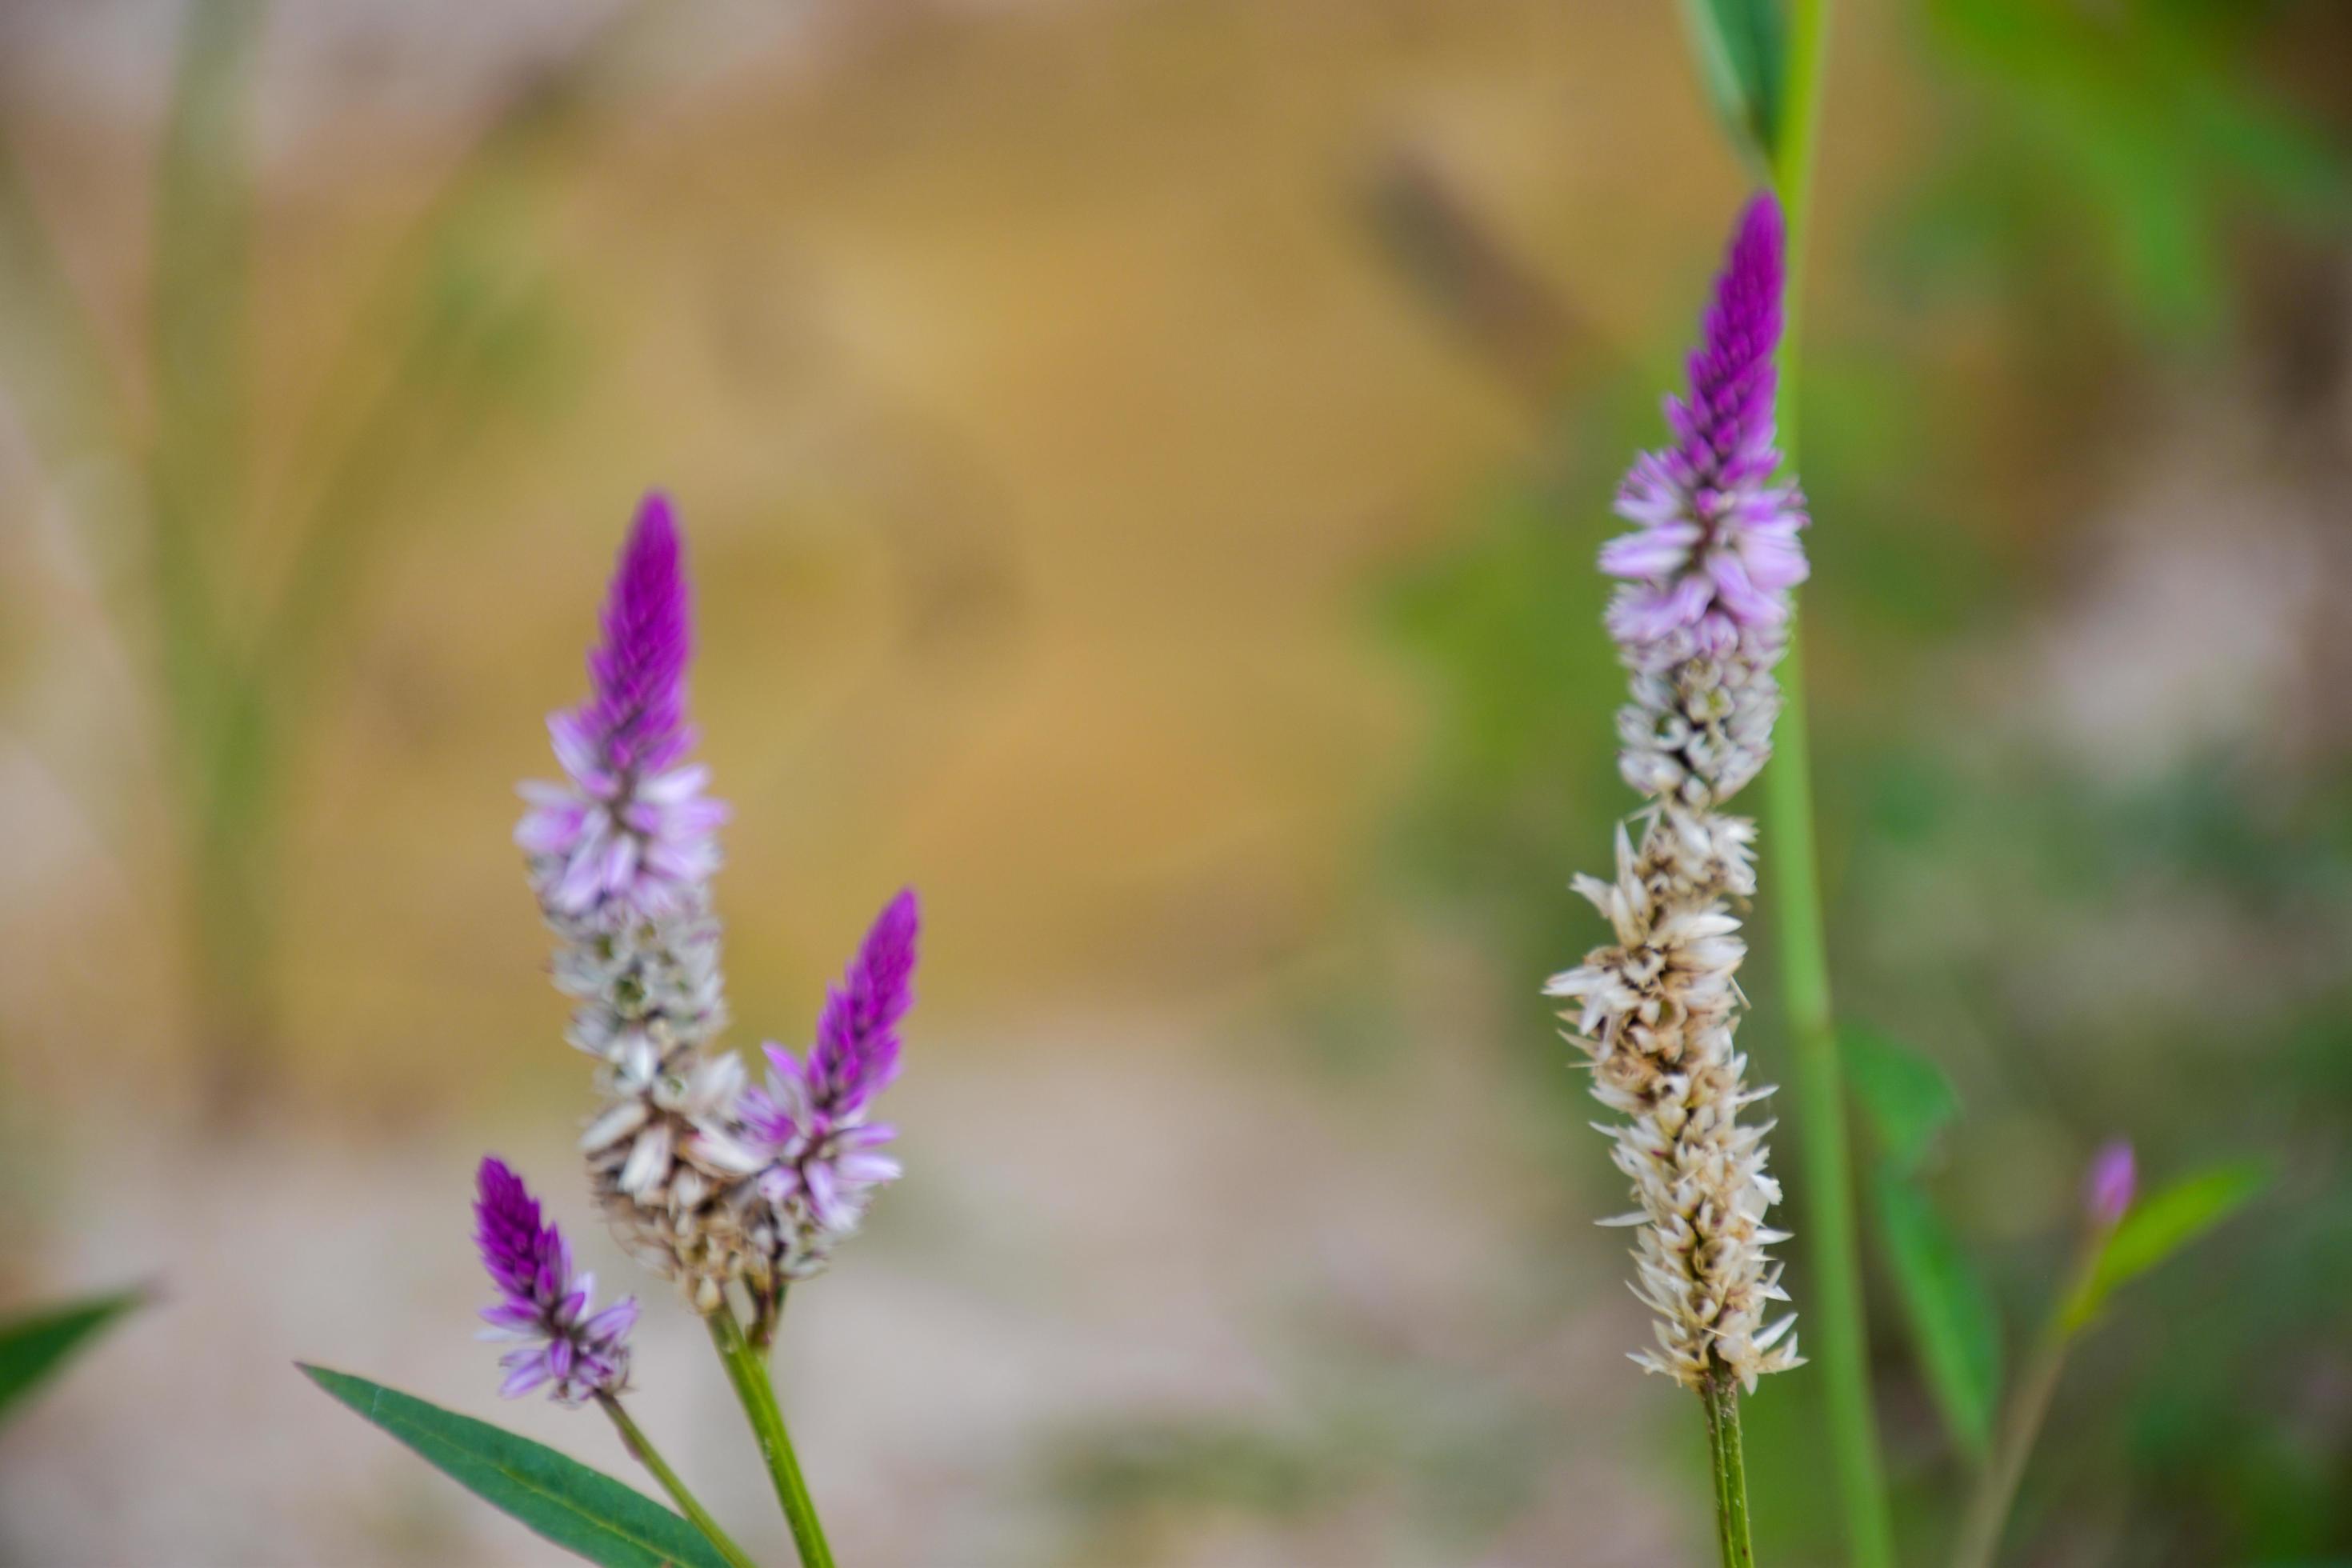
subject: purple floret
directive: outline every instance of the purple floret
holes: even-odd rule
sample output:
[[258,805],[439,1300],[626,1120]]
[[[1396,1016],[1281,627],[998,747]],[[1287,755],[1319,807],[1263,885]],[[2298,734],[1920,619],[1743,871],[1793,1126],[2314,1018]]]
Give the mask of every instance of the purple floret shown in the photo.
[[818,1022],[815,1040],[804,1062],[779,1045],[764,1047],[772,1070],[765,1087],[746,1091],[742,1108],[747,1132],[769,1153],[770,1163],[759,1179],[760,1189],[784,1222],[788,1258],[819,1265],[832,1244],[857,1227],[874,1190],[902,1173],[898,1161],[882,1151],[896,1136],[894,1128],[865,1120],[874,1098],[898,1076],[901,1061],[898,1025],[910,1006],[920,916],[917,896],[909,889],[898,894],[877,917],[839,985],[830,990]]
[[1704,342],[1689,361],[1690,395],[1665,403],[1675,446],[1640,458],[1621,488],[1614,509],[1637,530],[1610,542],[1600,552],[1601,569],[1626,581],[1608,612],[1610,629],[1636,666],[1653,667],[1699,653],[1719,657],[1740,646],[1743,636],[1776,635],[1789,616],[1789,594],[1809,570],[1797,535],[1806,523],[1803,498],[1794,485],[1773,482],[1781,458],[1774,446],[1776,375],[1772,356],[1780,333],[1783,233],[1779,205],[1769,194],[1759,194],[1745,209],[1704,323]]
[[724,805],[705,795],[708,770],[683,763],[695,737],[685,718],[687,668],[691,651],[691,610],[681,542],[668,499],[656,492],[646,497],[621,554],[602,617],[603,639],[588,657],[592,695],[582,707],[551,715],[549,725],[555,752],[570,779],[566,784],[529,783],[521,787],[530,807],[517,828],[517,842],[531,858],[533,883],[551,914],[566,919],[676,914],[719,868],[716,829],[727,817]]
[[499,1392],[510,1398],[551,1383],[553,1397],[574,1405],[593,1395],[619,1393],[626,1384],[629,1363],[628,1335],[638,1315],[637,1302],[627,1297],[598,1312],[593,1306],[593,1274],[575,1273],[570,1248],[556,1225],[542,1221],[540,1205],[517,1173],[495,1157],[485,1157],[478,1170],[475,1239],[485,1268],[502,1298],[479,1314],[489,1326],[484,1339],[522,1342],[500,1359],[508,1375]]

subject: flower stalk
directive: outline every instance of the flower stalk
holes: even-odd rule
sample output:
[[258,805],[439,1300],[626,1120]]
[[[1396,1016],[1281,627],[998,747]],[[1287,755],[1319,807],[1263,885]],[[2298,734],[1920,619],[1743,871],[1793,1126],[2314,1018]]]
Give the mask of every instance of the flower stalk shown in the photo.
[[[1784,696],[1775,763],[1763,775],[1764,816],[1777,850],[1773,868],[1775,928],[1802,1136],[1799,1147],[1811,1250],[1811,1287],[1826,1385],[1830,1445],[1852,1568],[1893,1568],[1895,1548],[1868,1366],[1868,1336],[1843,1076],[1835,1028],[1818,868],[1806,697],[1797,617],[1792,605],[1782,668]],[[1791,0],[1782,116],[1769,162],[1785,216],[1787,263],[1780,362],[1782,448],[1794,462],[1798,449],[1803,264],[1810,240],[1816,146],[1822,116],[1830,24],[1830,0]]]
[[796,1457],[766,1363],[746,1337],[730,1307],[708,1315],[708,1328],[730,1381],[753,1430],[803,1568],[835,1568],[833,1557]]
[[1723,1568],[1754,1568],[1755,1559],[1750,1530],[1738,1384],[1727,1375],[1710,1376],[1702,1392],[1706,1406],[1710,1463]]
[[659,1453],[614,1394],[599,1391],[594,1398],[614,1426],[629,1454],[651,1473],[688,1521],[695,1525],[732,1568],[758,1568],[751,1558],[732,1541]]

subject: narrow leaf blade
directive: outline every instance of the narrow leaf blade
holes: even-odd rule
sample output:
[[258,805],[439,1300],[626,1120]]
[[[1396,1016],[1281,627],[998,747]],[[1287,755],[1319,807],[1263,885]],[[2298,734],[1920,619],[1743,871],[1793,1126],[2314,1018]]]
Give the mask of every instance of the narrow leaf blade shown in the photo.
[[2128,1211],[2105,1242],[2084,1284],[2067,1309],[2066,1321],[2070,1331],[2087,1324],[2116,1289],[2157,1267],[2227,1219],[2265,1188],[2271,1176],[2260,1162],[2245,1161],[2217,1165],[2192,1174],[2158,1192]]
[[1957,1091],[1941,1067],[1925,1055],[1872,1029],[1850,1026],[1841,1031],[1840,1044],[1850,1083],[1887,1158],[1905,1174],[1916,1173],[1937,1133],[1957,1117],[1960,1107]]
[[1777,140],[1783,73],[1783,29],[1779,0],[1682,0],[1681,9],[1703,84],[1715,109],[1729,131],[1764,163],[1771,162]]
[[687,1521],[636,1490],[539,1443],[353,1375],[298,1363],[312,1382],[481,1498],[546,1539],[604,1568],[728,1568],[715,1548]]
[[73,1352],[115,1320],[147,1299],[144,1290],[130,1289],[35,1311],[0,1325],[0,1418],[60,1366]]
[[1889,1163],[1879,1171],[1876,1196],[1882,1237],[1920,1363],[1937,1407],[1957,1447],[1979,1464],[1988,1457],[2001,1375],[2002,1348],[2000,1316],[1990,1293],[1927,1194]]

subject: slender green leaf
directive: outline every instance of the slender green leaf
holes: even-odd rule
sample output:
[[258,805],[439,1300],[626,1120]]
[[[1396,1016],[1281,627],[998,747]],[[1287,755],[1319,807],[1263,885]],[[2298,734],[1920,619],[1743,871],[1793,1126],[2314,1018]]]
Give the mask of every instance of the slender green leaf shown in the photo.
[[1704,86],[1713,105],[1731,133],[1767,165],[1775,155],[1784,76],[1784,28],[1779,0],[1682,0],[1682,11]]
[[1957,1447],[1979,1464],[1988,1457],[2001,1375],[2002,1346],[1999,1312],[1990,1292],[1927,1194],[1890,1163],[1881,1168],[1876,1187],[1882,1236],[1919,1362],[1937,1407]]
[[2187,1177],[2157,1193],[2129,1210],[2104,1244],[2083,1285],[2066,1309],[2064,1322],[2069,1333],[2087,1324],[2115,1289],[2165,1261],[2229,1217],[2261,1192],[2271,1177],[2260,1162],[2245,1161],[2214,1166]]
[[1840,1044],[1852,1088],[1885,1153],[1902,1174],[1915,1174],[1937,1134],[1958,1114],[1958,1093],[1940,1066],[1920,1053],[1867,1027],[1847,1026],[1840,1030]]
[[543,1445],[350,1374],[298,1363],[314,1383],[461,1484],[546,1539],[604,1568],[728,1568],[710,1542],[682,1518],[635,1490]]
[[0,1323],[0,1417],[5,1417],[14,1405],[53,1373],[75,1350],[120,1316],[146,1300],[143,1290],[131,1289],[51,1308]]

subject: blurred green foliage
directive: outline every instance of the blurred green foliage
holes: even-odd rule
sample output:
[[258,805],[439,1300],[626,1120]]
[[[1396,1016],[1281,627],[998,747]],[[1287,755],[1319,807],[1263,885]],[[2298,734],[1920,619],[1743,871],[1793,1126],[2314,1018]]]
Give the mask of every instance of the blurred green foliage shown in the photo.
[[2250,67],[2248,58],[2287,7],[2277,4],[2147,0],[2112,5],[2049,4],[2044,0],[1930,0],[1927,8],[1945,58],[1967,69],[1980,92],[1967,109],[1969,133],[1947,178],[1987,233],[2073,243],[2095,239],[2117,298],[2140,328],[2162,334],[2200,334],[2216,329],[2230,292],[2224,246],[2232,200],[2246,199],[2298,226],[2334,228],[2352,215],[2352,166],[2309,117],[2285,105]]
[[111,1323],[147,1300],[146,1291],[133,1289],[39,1310],[0,1321],[0,1420],[7,1417],[17,1405],[58,1371],[68,1359]]

